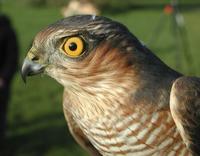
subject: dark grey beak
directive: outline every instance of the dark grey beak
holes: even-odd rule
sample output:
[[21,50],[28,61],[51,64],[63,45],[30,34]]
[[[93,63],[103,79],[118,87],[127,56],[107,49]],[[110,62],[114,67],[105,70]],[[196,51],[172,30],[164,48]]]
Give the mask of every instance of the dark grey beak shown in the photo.
[[26,58],[23,63],[21,71],[21,75],[24,82],[26,83],[26,77],[29,76],[30,76],[42,73],[44,71],[45,65],[42,65],[38,63],[33,61]]

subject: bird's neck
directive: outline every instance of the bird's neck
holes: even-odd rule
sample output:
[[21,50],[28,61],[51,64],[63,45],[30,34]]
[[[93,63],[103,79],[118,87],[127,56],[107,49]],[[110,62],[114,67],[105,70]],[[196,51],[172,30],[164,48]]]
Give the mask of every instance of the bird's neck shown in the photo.
[[66,102],[71,105],[67,107],[71,109],[73,109],[69,112],[74,112],[74,116],[78,117],[79,118],[92,118],[96,117],[97,118],[103,115],[107,110],[116,108],[120,105],[122,105],[126,104],[130,100],[130,96],[134,91],[137,87],[132,78],[128,73],[123,75],[124,76],[114,75],[118,73],[111,73],[107,76],[103,75],[98,75],[92,82],[90,77],[85,78],[85,83],[77,83],[70,88],[65,88],[65,92],[67,93],[69,102]]
[[105,112],[115,109],[119,108],[119,106],[132,107],[132,109],[136,108],[137,106],[144,105],[150,106],[154,106],[155,109],[160,109],[164,108],[169,107],[169,100],[170,92],[173,81],[177,78],[179,74],[171,70],[161,71],[154,72],[149,70],[146,71],[137,72],[137,75],[128,72],[121,75],[114,75],[118,73],[116,71],[113,76],[110,72],[110,74],[106,76],[104,75],[96,77],[93,81],[89,82],[91,78],[89,76],[84,81],[88,84],[78,83],[70,88],[66,88],[65,91],[68,95],[67,100],[69,100],[67,108],[71,110],[76,118],[85,118],[89,119],[94,117],[98,118],[105,115]]

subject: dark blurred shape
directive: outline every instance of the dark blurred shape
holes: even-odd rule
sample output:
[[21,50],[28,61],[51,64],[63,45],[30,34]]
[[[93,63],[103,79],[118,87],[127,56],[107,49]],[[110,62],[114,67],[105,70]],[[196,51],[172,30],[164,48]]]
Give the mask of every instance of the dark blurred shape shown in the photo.
[[6,119],[8,104],[9,99],[10,95],[10,90],[11,82],[13,78],[15,72],[16,72],[18,60],[18,47],[16,35],[14,29],[13,29],[9,19],[6,15],[0,14],[0,141],[5,137],[6,123]]

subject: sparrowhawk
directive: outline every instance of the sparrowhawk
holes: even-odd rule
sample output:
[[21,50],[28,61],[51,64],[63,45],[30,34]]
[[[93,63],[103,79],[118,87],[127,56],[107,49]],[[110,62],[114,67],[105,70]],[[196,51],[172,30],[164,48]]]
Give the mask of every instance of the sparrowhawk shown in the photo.
[[63,105],[64,113],[71,133],[78,143],[92,155],[115,156],[121,155],[134,156],[196,156],[200,154],[200,79],[193,77],[187,77],[169,67],[156,56],[145,46],[123,25],[106,17],[87,15],[77,15],[60,20],[53,24],[45,28],[36,35],[33,44],[24,61],[22,68],[22,75],[24,79],[28,76],[37,74],[44,73],[55,79],[64,86]]

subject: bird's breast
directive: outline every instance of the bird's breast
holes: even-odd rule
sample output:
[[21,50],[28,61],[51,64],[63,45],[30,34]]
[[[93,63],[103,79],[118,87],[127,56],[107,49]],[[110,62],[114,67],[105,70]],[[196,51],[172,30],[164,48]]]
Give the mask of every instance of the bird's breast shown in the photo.
[[89,139],[94,146],[105,156],[116,155],[126,155],[149,156],[153,155],[158,156],[158,155],[169,156],[189,156],[189,153],[182,141],[178,132],[176,129],[174,122],[169,111],[165,111],[167,110],[152,112],[154,113],[143,112],[139,109],[132,109],[125,107],[118,108],[107,110],[104,114],[94,121],[84,118],[78,121],[82,130]]

